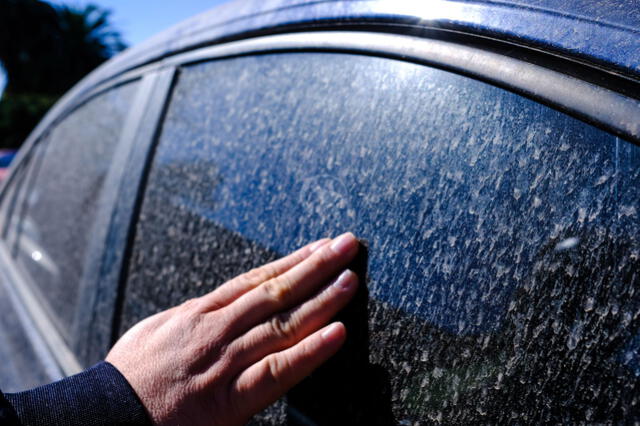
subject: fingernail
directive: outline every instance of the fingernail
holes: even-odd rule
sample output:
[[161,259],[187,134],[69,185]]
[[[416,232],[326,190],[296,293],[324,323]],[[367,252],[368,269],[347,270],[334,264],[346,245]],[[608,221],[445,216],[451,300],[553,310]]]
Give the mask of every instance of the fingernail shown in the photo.
[[321,333],[322,338],[326,340],[332,340],[338,337],[340,334],[339,330],[341,328],[339,323],[333,323]]
[[328,239],[322,239],[318,241],[317,241],[310,246],[309,249],[310,252],[314,252],[315,251],[326,244],[331,240]]
[[339,254],[343,255],[347,255],[350,251],[354,249],[357,243],[357,241],[355,237],[352,233],[348,232],[336,238],[332,243],[330,247],[333,251]]
[[353,283],[353,279],[355,274],[349,270],[344,270],[332,284],[335,287],[343,291],[347,290],[352,287]]

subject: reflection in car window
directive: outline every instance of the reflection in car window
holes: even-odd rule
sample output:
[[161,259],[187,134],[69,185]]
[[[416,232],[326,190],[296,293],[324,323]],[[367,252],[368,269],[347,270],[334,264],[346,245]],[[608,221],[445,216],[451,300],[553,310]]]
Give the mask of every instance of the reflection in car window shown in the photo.
[[350,349],[289,394],[288,422],[295,423],[305,418],[324,424],[357,422],[364,424],[563,422],[638,419],[639,354],[638,225],[640,156],[637,147],[540,104],[495,87],[443,71],[393,60],[351,55],[294,53],[230,59],[191,66],[182,71],[173,95],[150,174],[137,231],[126,292],[123,330],[142,318],[185,299],[205,293],[232,276],[312,240],[352,229],[368,246],[367,286],[368,301],[349,314]]
[[126,115],[137,85],[134,83],[119,87],[96,97],[72,113],[56,126],[43,141],[43,159],[26,197],[26,206],[21,218],[18,252],[19,262],[48,306],[63,335],[68,338],[74,315],[90,231],[97,209],[109,206],[99,206],[101,189],[118,141]]

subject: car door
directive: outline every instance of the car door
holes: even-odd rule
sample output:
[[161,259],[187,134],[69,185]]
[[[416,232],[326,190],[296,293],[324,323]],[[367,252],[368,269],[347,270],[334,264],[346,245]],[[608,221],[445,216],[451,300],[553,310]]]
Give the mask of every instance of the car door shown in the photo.
[[[596,422],[638,418],[638,294],[638,145],[619,118],[637,106],[637,101],[587,81],[526,62],[477,50],[465,66],[459,59],[469,46],[448,43],[447,58],[410,37],[374,35],[360,55],[348,42],[350,33],[274,37],[272,52],[266,40],[248,41],[231,53],[210,48],[174,58],[178,74],[152,160],[134,231],[132,248],[125,272],[119,333],[149,315],[209,291],[235,275],[284,254],[306,242],[350,230],[361,238],[366,249],[356,268],[366,286],[343,316],[350,336],[344,351],[253,421],[268,424],[393,424],[527,422]],[[553,88],[563,85],[614,105],[601,115]],[[409,60],[396,49],[399,43],[415,44]],[[532,95],[529,77],[537,72],[542,89]]]

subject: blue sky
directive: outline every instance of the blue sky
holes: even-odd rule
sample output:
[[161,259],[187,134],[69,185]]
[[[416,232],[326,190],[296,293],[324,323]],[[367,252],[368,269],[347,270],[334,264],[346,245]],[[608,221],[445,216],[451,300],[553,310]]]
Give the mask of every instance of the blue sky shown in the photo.
[[[76,0],[64,1],[54,0],[49,3],[60,5],[64,4],[81,7],[89,3],[93,3],[113,11],[111,16],[114,27],[120,31],[125,41],[130,45],[135,45],[171,26],[183,20],[228,1],[226,0],[162,0],[149,1],[133,0]],[[0,68],[0,95],[5,85],[4,76]]]

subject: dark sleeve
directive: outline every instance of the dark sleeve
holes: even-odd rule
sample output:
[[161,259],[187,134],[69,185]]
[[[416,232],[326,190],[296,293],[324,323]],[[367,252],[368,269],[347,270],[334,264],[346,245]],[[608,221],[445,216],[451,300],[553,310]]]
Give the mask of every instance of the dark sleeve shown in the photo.
[[132,426],[151,426],[151,422],[144,407],[124,376],[112,365],[106,362],[102,362],[85,371],[57,382],[31,390],[13,394],[5,394],[4,396],[10,405],[2,405],[2,395],[0,392],[0,420],[4,420],[3,415],[17,415],[18,423],[11,423],[11,417],[7,417],[9,425],[15,424],[27,426],[48,426],[52,425],[67,426],[127,425]]
[[19,426],[20,423],[14,410],[10,403],[6,399],[4,395],[0,391],[0,425],[5,426]]

